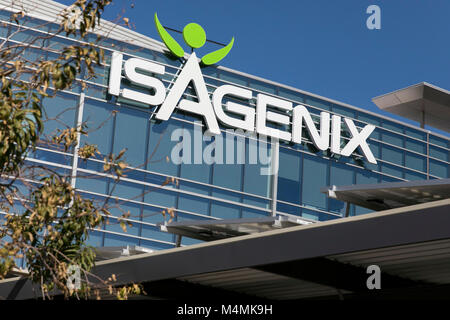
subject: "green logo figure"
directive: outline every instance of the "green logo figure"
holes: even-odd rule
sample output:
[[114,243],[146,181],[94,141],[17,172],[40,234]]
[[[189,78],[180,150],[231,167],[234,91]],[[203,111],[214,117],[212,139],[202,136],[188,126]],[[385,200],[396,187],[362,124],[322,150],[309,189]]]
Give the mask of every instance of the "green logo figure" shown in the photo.
[[[186,44],[193,48],[200,48],[205,44],[206,40],[206,34],[203,28],[199,25],[195,23],[190,23],[184,27],[183,32],[183,37]],[[159,21],[156,12],[154,18],[156,27],[161,38],[171,53],[180,58],[184,56],[184,51],[180,45],[176,41],[164,28]],[[234,36],[228,45],[225,46],[225,47],[207,54],[201,58],[201,62],[205,65],[211,65],[216,63],[222,60],[229,52],[233,46],[234,40]]]

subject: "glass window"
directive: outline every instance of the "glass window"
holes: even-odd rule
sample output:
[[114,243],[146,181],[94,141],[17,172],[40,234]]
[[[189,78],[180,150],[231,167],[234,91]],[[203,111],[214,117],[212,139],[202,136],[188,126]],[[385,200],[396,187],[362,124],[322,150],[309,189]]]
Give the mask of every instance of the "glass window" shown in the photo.
[[409,150],[418,152],[424,154],[426,153],[426,143],[411,139],[407,138],[405,138],[405,148]]
[[405,166],[408,168],[414,169],[420,171],[426,172],[426,158],[422,156],[408,152],[406,152],[405,155]]
[[[100,44],[103,46],[108,48],[109,49],[105,50],[105,56],[107,56],[107,53],[112,49],[114,49],[116,51],[120,51],[120,48],[116,47],[121,43],[119,41],[111,38],[102,38]],[[96,40],[97,36],[98,35],[91,35],[96,37],[95,38]],[[91,37],[91,41],[95,41],[92,39]]]
[[222,190],[213,188],[212,191],[212,196],[221,199],[229,200],[237,202],[241,202],[241,199],[242,195],[238,193]]
[[76,181],[76,188],[78,189],[95,192],[105,194],[107,191],[107,186],[105,178],[90,174],[78,172],[77,178]]
[[184,194],[180,194],[179,196],[178,205],[178,209],[187,211],[204,215],[209,215],[209,200],[195,196]]
[[440,162],[433,160],[430,159],[429,166],[430,164],[430,174],[441,178],[445,178],[449,177],[449,169],[450,165],[442,162]]
[[382,131],[382,140],[390,144],[395,145],[401,147],[403,147],[403,136],[401,136],[397,134],[385,131]]
[[30,156],[36,159],[52,162],[67,165],[71,165],[72,163],[72,155],[70,154],[63,154],[49,151],[49,150],[36,149]]
[[397,131],[395,132],[403,133],[404,126],[393,122],[388,121],[383,119],[382,121],[382,125],[383,127],[388,129],[392,131]]
[[355,206],[355,215],[359,215],[373,212],[374,211],[363,207],[357,206]]
[[[219,70],[214,66],[209,66],[207,67],[203,67],[202,70],[202,74],[205,76],[213,77],[214,78],[218,78],[218,74]],[[206,82],[210,82],[211,79],[205,79]]]
[[430,143],[437,145],[442,147],[449,148],[449,140],[444,139],[430,134],[429,139]]
[[244,195],[242,201],[245,205],[246,204],[263,208],[268,209],[271,205],[271,200],[262,199],[254,197],[248,196],[249,195]]
[[318,221],[319,219],[319,212],[312,210],[307,209],[303,209],[302,212],[302,217],[306,218],[307,219]]
[[195,183],[183,181],[179,181],[179,189],[182,190],[197,193],[195,194],[209,195],[210,193],[211,187],[207,185],[203,185]]
[[[24,48],[22,53],[20,55],[22,59],[25,59],[32,62],[37,61],[43,60],[47,58],[47,51],[36,48]],[[1,27],[0,29],[1,31]]]
[[[191,143],[188,145],[190,149],[190,158],[187,163],[181,163],[180,177],[188,179],[205,183],[210,183],[210,179],[212,166],[211,164],[206,163],[204,155],[207,150],[212,150],[209,148],[214,148],[213,146],[214,141],[207,142],[203,140],[202,132],[200,126],[187,124],[185,127],[185,131],[189,133]],[[201,140],[201,146],[200,143],[200,138]],[[210,147],[207,149],[208,145]],[[183,152],[185,151],[183,148]]]
[[223,70],[219,70],[220,74],[219,75],[220,79],[236,84],[247,87],[248,81],[248,79],[242,76],[228,72]]
[[[178,73],[178,69],[174,67],[165,66],[165,73],[161,75],[156,74],[152,74],[152,76],[161,80],[162,80],[166,88],[167,88],[174,79],[175,75]],[[191,94],[195,94],[195,91],[191,85],[189,85],[188,88],[187,92]],[[137,89],[140,86],[136,86]],[[142,90],[142,87],[140,87],[140,90]],[[150,91],[153,92],[153,90]]]
[[149,120],[148,119],[149,113],[126,108],[118,108],[116,115],[116,120],[114,134],[114,139],[113,152],[116,156],[122,149],[126,149],[123,159],[130,165],[134,167],[141,167],[142,169],[145,159],[145,155],[147,139],[147,133]]
[[209,183],[209,179],[211,171],[211,165],[205,164],[186,164],[182,163],[181,166],[181,177],[188,179],[206,183]]
[[66,47],[72,46],[78,44],[72,40],[71,40],[61,37],[56,36],[51,38],[47,41],[51,44],[48,45],[48,48],[53,49],[51,50],[61,51]]
[[164,232],[160,231],[160,227],[156,226],[146,225],[148,224],[142,224],[141,235],[142,237],[159,240],[163,241],[172,242],[174,241],[174,237],[172,233]]
[[234,205],[230,204],[213,201],[211,205],[211,216],[212,216],[223,219],[238,219],[240,216],[240,208]]
[[101,154],[108,155],[111,151],[111,145],[113,133],[113,126],[114,118],[113,113],[114,109],[111,105],[86,98],[85,101],[83,117],[83,121],[87,126],[88,136],[81,135],[81,146],[86,142],[97,146]]
[[411,137],[422,140],[422,141],[426,141],[426,132],[424,132],[408,127],[405,126],[404,131],[405,129],[405,134],[409,137]]
[[390,182],[396,182],[401,181],[397,178],[383,175],[381,175],[381,183]]
[[[34,30],[19,29],[15,26],[11,26],[11,33],[8,34],[8,38],[15,41],[26,43],[33,43],[34,46],[39,47],[45,47],[45,43],[48,41],[45,41],[45,35],[39,32],[33,31]],[[22,48],[18,48],[15,52],[19,52]],[[73,45],[73,42],[69,42],[71,43],[67,45]],[[14,52],[15,48],[11,48]],[[56,38],[57,40],[57,37],[54,37],[51,39]]]
[[[12,28],[7,25],[2,23],[1,25],[0,23],[0,37],[4,38],[8,38],[8,37],[11,33]],[[8,19],[10,18],[6,19],[4,20],[10,20]],[[1,16],[0,19],[2,19],[3,20]],[[4,41],[3,39],[2,41]]]
[[[353,172],[354,170],[346,165],[343,165],[338,163],[332,162],[330,169],[330,185],[343,186],[353,185]],[[329,198],[329,210],[335,212],[343,214],[345,211],[345,203],[341,201],[331,198]]]
[[265,93],[276,94],[276,88],[272,85],[259,81],[251,79],[249,79],[249,87]]
[[135,55],[142,58],[147,59],[154,60],[154,53],[152,50],[144,48],[140,46],[135,45],[131,45],[128,43],[126,43],[126,47],[125,52]]
[[[173,208],[176,206],[174,205],[168,205],[164,207],[166,208],[159,208],[146,205],[143,206],[142,221],[156,225],[160,223],[164,223],[165,220],[169,220],[171,218],[170,214],[168,215],[167,209]],[[174,215],[176,216],[176,211],[174,211]],[[143,235],[141,235],[145,237],[147,236]]]
[[11,16],[13,13],[9,11],[4,10],[0,10],[0,20],[7,21],[9,21],[11,17]]
[[278,185],[277,196],[278,199],[284,201],[293,203],[298,204],[300,203],[301,171],[301,167],[302,153],[283,148],[280,148],[279,157]]
[[[271,167],[270,163],[268,164],[262,164],[262,160],[261,156],[262,150],[267,149],[267,152],[264,156],[264,158],[269,157],[270,153],[270,145],[260,140],[258,142],[258,148],[253,148],[255,142],[254,140],[250,142],[246,138],[246,162],[244,172],[244,192],[258,195],[268,197],[270,196],[270,184],[272,176],[266,173],[270,173]],[[258,163],[256,164],[249,163],[249,155],[255,152],[258,153],[257,157]]]
[[302,204],[308,205],[323,209],[326,209],[326,204],[327,200],[326,195],[320,192],[320,189],[328,186],[329,184],[327,180],[328,161],[325,160],[318,157],[314,157],[306,154],[305,153],[303,163],[303,170],[302,193]]
[[121,181],[117,182],[111,179],[110,178],[109,188],[111,195],[114,196],[127,199],[141,201],[142,199],[143,192],[144,188],[142,185],[126,181]]
[[380,143],[373,141],[368,141],[368,143],[369,147],[373,154],[376,159],[380,159]]
[[93,160],[88,160],[80,158],[78,160],[78,168],[83,169],[91,170],[99,172],[103,172],[103,158],[100,162],[100,160],[95,161]]
[[219,164],[215,163],[213,170],[213,183],[214,185],[239,191],[242,189],[242,175],[243,165],[239,164]]
[[[144,202],[160,206],[164,208],[175,208],[176,204],[177,194],[173,191],[168,190],[157,187],[146,187],[144,191]],[[143,220],[147,222],[156,223],[162,221],[161,217],[159,215],[163,209],[158,208],[154,209],[153,207],[148,206],[144,206],[144,216]]]
[[449,161],[449,155],[450,151],[438,147],[432,146],[430,145],[429,149],[430,155],[431,157],[442,160],[447,161]]
[[385,145],[382,145],[382,159],[399,165],[403,165],[403,151],[399,149]]
[[277,213],[281,212],[284,213],[296,215],[300,216],[301,214],[301,208],[283,203],[277,202]]
[[381,166],[382,172],[400,178],[404,177],[403,176],[403,170],[397,167],[387,164],[382,164]]
[[111,231],[124,234],[137,236],[139,235],[140,223],[136,222],[129,222],[132,224],[125,223],[126,231],[123,230],[120,224],[119,220],[114,218],[115,216],[119,216],[128,211],[130,211],[131,215],[140,215],[139,207],[134,208],[130,205],[121,204],[120,208],[111,208],[110,211],[113,214],[107,220],[108,222],[105,226],[105,230]]
[[162,184],[166,179],[162,177],[144,172],[140,170],[128,169],[126,169],[124,173],[126,178],[135,180],[140,181],[145,181],[146,178],[150,180],[148,182],[159,184]]
[[[166,209],[175,207],[173,205],[167,205],[165,209],[150,207],[152,206],[144,206],[143,211],[142,217],[142,221],[153,224],[152,225],[142,224],[141,233],[141,237],[151,238],[164,241],[173,241],[173,235],[165,232],[160,231],[157,224],[164,224],[165,221],[169,221],[171,219],[176,220],[178,215],[177,211],[173,211],[174,215],[173,219]],[[170,201],[165,203],[169,203]]]
[[355,111],[348,108],[333,104],[332,109],[333,113],[340,115],[345,117],[354,119],[355,117]]
[[76,123],[75,120],[75,115],[77,110],[78,102],[79,97],[74,95],[66,94],[62,93],[58,93],[55,97],[44,98],[42,101],[43,107],[44,134],[49,140],[51,136],[57,134],[57,129],[64,130],[64,129],[74,127]]
[[139,239],[126,236],[127,235],[121,235],[105,233],[104,244],[105,247],[125,246],[130,245],[139,245]]
[[418,180],[423,180],[427,179],[427,178],[426,174],[422,174],[410,171],[405,171],[404,176],[405,179],[409,181]]
[[184,221],[201,220],[207,220],[211,221],[212,219],[208,217],[199,216],[190,214],[188,213],[184,213],[180,212],[177,214],[177,218],[176,221]]
[[291,100],[295,103],[304,103],[305,99],[305,95],[299,92],[297,92],[282,88],[279,88],[278,91],[278,95],[283,98],[285,98]]
[[153,51],[153,53],[155,56],[155,60],[164,64],[167,64],[172,66],[179,67],[180,65],[179,58],[175,59],[167,54],[158,52],[157,51]]
[[361,185],[378,183],[379,179],[379,174],[363,170],[357,170],[356,175],[356,184]]
[[148,152],[147,165],[148,170],[177,177],[178,173],[178,169],[179,165],[175,164],[171,159],[171,154],[172,150],[176,145],[178,141],[171,141],[171,134],[177,129],[182,129],[180,123],[174,120],[164,121],[159,123],[152,120],[151,123]]
[[205,77],[205,79],[207,90],[209,94],[213,94],[217,87],[221,85],[222,83],[218,80],[213,79],[209,79]]
[[[85,94],[89,97],[97,98],[106,100],[107,96],[107,90],[106,88],[94,85],[87,85],[85,91],[84,89]],[[122,98],[121,97],[117,99],[118,102],[124,98]]]
[[376,127],[380,126],[380,119],[373,116],[372,115],[360,112],[357,112],[357,119],[373,125],[378,126]]
[[271,215],[271,213],[250,209],[244,208],[246,209],[242,209],[242,218],[261,218],[266,217]]
[[310,106],[316,107],[323,110],[330,110],[331,108],[330,103],[324,100],[321,100],[321,99],[309,96],[305,96],[305,104],[312,105]]

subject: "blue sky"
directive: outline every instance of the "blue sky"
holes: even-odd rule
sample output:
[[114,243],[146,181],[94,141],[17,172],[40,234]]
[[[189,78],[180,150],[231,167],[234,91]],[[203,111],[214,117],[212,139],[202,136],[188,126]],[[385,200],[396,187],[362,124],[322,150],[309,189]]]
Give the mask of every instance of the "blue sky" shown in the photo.
[[[377,112],[382,113],[371,101],[373,97],[420,82],[425,81],[446,89],[450,89],[450,0],[377,0],[320,0],[308,1],[304,0],[288,1],[244,0],[238,1],[182,0],[149,1],[139,0],[116,0],[103,16],[111,21],[124,10],[123,16],[129,18],[136,31],[159,40],[152,16],[156,11],[163,25],[182,30],[187,23],[198,22],[206,31],[208,39],[226,43],[234,36],[235,42],[232,52],[220,63],[228,67]],[[381,30],[369,30],[366,26],[366,9],[371,3],[381,7]],[[73,1],[61,0],[67,4]]]

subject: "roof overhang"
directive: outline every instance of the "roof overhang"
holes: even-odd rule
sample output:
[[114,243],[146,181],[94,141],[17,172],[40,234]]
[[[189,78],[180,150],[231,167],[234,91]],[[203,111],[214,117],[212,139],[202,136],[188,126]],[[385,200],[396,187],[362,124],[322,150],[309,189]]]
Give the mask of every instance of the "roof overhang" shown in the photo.
[[450,198],[450,179],[434,179],[432,180],[421,180],[401,182],[394,182],[374,184],[341,186],[333,186],[321,189],[321,193],[326,193],[328,197],[334,198],[342,201],[351,203],[373,210],[377,211],[407,206]]
[[[112,274],[117,274],[118,284],[135,283],[151,283],[176,280],[186,283],[192,282],[199,284],[206,283],[208,287],[224,288],[230,272],[250,272],[255,269],[253,276],[259,281],[258,286],[253,287],[248,275],[237,277],[237,292],[246,292],[259,297],[292,299],[318,296],[316,292],[322,292],[326,295],[335,292],[367,293],[366,281],[367,277],[366,270],[367,263],[379,265],[382,271],[383,289],[394,290],[400,288],[416,288],[426,285],[444,286],[450,284],[450,269],[441,267],[450,259],[450,199],[438,201],[359,216],[265,232],[209,242],[200,244],[98,262],[93,272],[103,278],[107,278]],[[19,277],[0,281],[0,296],[20,299],[33,298],[39,291],[28,281],[21,281]],[[413,276],[409,271],[411,264],[405,263],[409,253],[410,262],[419,261],[426,266]],[[290,296],[277,296],[275,287],[284,292],[291,279],[300,280],[294,288],[289,288]],[[361,255],[376,257],[380,255],[380,249],[387,258],[367,260],[361,259]],[[386,271],[400,261],[402,264],[391,272]],[[389,252],[404,252],[401,257]],[[432,274],[433,278],[428,281],[426,275]],[[269,282],[270,287],[264,287],[264,281]],[[210,277],[217,277],[211,284]]]
[[249,218],[216,220],[192,220],[176,221],[168,223],[166,222],[160,225],[161,231],[175,234],[179,236],[185,236],[196,239],[206,241],[210,241],[223,239],[238,236],[257,233],[289,227],[314,223],[316,222],[305,219],[282,216],[276,217]]
[[373,98],[372,100],[380,109],[409,119],[421,123],[422,126],[427,125],[450,133],[450,93],[449,91],[427,83],[423,82],[418,84]]

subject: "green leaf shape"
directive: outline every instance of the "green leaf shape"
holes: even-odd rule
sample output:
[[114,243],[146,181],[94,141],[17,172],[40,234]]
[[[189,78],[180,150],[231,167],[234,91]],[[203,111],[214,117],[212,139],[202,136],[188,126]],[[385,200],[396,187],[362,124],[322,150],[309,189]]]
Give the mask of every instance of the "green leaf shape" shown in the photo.
[[201,62],[205,65],[210,65],[214,64],[218,62],[227,56],[227,55],[232,48],[234,43],[234,37],[233,37],[228,45],[223,48],[220,49],[212,52],[202,57]]
[[159,34],[164,43],[171,52],[171,53],[180,58],[184,56],[184,51],[182,48],[171,35],[167,32],[159,21],[156,13],[155,12],[154,18],[156,27]]

